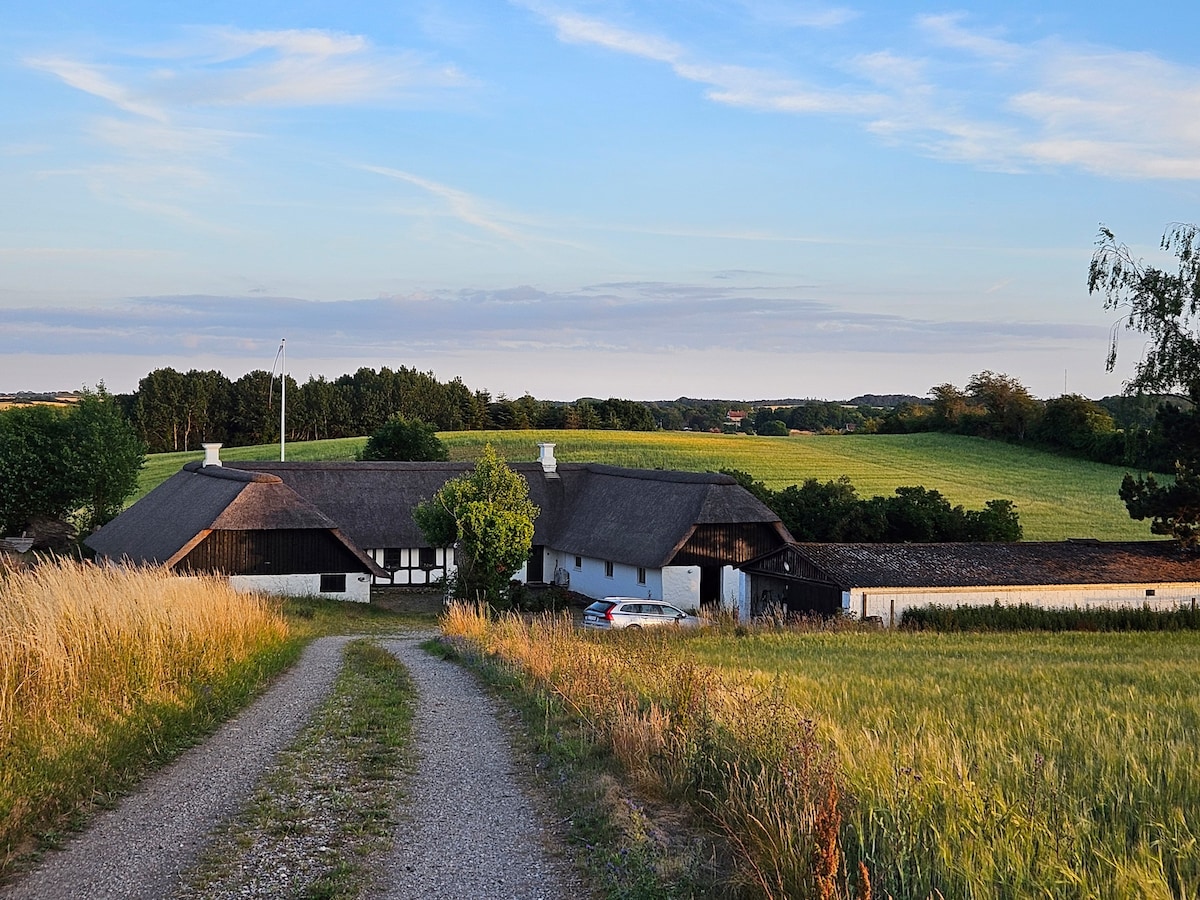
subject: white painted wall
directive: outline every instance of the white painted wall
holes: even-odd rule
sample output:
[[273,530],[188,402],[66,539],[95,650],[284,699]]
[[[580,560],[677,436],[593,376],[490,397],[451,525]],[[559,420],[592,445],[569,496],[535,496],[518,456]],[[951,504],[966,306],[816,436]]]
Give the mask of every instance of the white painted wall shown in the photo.
[[[638,567],[617,563],[613,563],[613,576],[605,575],[605,560],[581,556],[579,566],[575,566],[575,555],[554,551],[547,551],[546,568],[546,578],[551,580],[555,568],[560,566],[566,569],[570,576],[570,590],[598,599],[607,596],[624,596],[653,599],[663,599],[664,579],[663,570],[648,568],[644,570],[645,583],[638,583]],[[524,570],[517,576],[524,580]]]
[[[843,595],[843,607],[852,617],[879,616],[885,625],[897,624],[904,609],[934,604],[951,607],[963,605],[990,605],[998,601],[1004,605],[1028,604],[1045,608],[1112,608],[1148,606],[1152,609],[1168,611],[1200,602],[1200,583],[1147,584],[1132,585],[1079,585],[1069,586],[918,589],[855,588]],[[1154,591],[1153,596],[1147,596],[1147,591]]]
[[354,602],[370,602],[370,575],[362,573],[346,573],[346,592],[320,592],[320,574],[262,575],[234,575],[229,577],[229,582],[236,590],[248,592],[254,591],[287,596],[317,596],[331,599]]
[[662,599],[671,604],[688,611],[697,610],[699,606],[701,570],[699,566],[675,566],[662,569]]

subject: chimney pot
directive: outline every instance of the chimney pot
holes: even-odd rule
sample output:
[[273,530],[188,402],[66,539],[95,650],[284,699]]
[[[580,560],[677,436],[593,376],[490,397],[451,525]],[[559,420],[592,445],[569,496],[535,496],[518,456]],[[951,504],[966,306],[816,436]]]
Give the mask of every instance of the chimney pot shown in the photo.
[[203,464],[204,467],[212,466],[221,467],[222,464],[219,453],[223,443],[202,443],[202,447],[205,453]]
[[555,443],[539,443],[539,460],[546,474],[556,474],[557,461],[554,455]]

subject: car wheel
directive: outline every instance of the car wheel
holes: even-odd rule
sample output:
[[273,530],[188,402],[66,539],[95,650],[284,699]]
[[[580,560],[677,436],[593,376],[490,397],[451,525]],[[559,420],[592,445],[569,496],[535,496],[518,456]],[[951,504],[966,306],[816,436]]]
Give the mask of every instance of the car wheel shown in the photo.
[[626,626],[627,630],[641,630],[642,625],[634,624]]

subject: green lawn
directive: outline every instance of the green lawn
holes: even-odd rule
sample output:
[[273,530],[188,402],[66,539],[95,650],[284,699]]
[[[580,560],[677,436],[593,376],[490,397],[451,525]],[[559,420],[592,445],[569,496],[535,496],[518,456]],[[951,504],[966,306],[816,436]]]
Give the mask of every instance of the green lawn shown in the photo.
[[[1093,537],[1110,540],[1150,538],[1148,524],[1130,520],[1116,492],[1125,470],[986,440],[941,434],[762,437],[665,432],[548,431],[442,432],[453,459],[472,459],[489,441],[509,462],[536,460],[538,441],[554,442],[556,458],[565,462],[598,462],[639,467],[703,471],[733,468],[744,470],[776,489],[814,477],[823,481],[848,474],[862,497],[889,493],[899,486],[918,485],[938,490],[952,502],[977,509],[988,499],[1009,498],[1017,505],[1027,540],[1056,540],[1072,537]],[[289,460],[352,459],[366,439],[354,438],[288,445]],[[152,455],[140,481],[139,496],[172,474],[186,461],[203,458],[201,452]],[[278,445],[222,449],[225,459],[278,459]]]

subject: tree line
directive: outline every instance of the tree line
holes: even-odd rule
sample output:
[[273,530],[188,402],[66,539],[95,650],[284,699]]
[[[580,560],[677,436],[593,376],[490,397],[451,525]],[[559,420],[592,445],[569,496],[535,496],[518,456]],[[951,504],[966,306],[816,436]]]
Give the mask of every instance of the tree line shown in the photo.
[[1164,427],[1164,409],[1191,408],[1189,400],[1164,394],[1112,397],[1094,401],[1074,393],[1039,401],[1017,378],[985,370],[971,377],[963,390],[948,382],[931,387],[929,400],[903,403],[868,425],[867,430],[882,433],[940,432],[973,436],[1027,445],[1093,461],[1151,471],[1172,472],[1176,454]]
[[[570,404],[539,400],[527,394],[515,399],[471,390],[458,378],[442,383],[432,374],[406,367],[373,369],[365,367],[334,379],[311,375],[304,384],[286,377],[286,437],[290,442],[371,435],[394,416],[427,422],[440,431],[537,428],[649,430],[659,427],[649,405],[616,398],[605,400],[582,399]],[[267,443],[279,440],[281,390],[278,379],[265,370],[254,370],[233,381],[217,370],[178,371],[170,367],[153,370],[139,381],[137,391],[117,398],[152,453],[197,449],[202,442],[220,442],[233,446]]]
[[1010,542],[1021,540],[1023,534],[1016,508],[1011,500],[997,499],[987,501],[982,509],[974,510],[951,504],[939,491],[918,486],[897,488],[892,496],[859,497],[848,476],[822,483],[814,477],[776,492],[744,471],[726,468],[723,473],[732,477],[773,511],[797,541],[860,543]]

